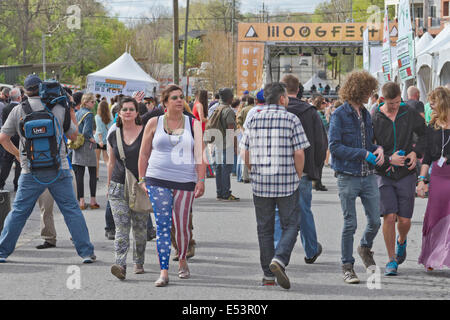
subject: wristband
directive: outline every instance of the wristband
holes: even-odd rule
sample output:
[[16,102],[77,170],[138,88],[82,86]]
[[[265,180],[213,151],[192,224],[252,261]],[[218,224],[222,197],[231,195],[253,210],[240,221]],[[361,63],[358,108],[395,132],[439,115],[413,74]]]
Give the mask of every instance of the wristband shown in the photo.
[[204,177],[203,179],[199,179],[198,182],[205,182],[205,181]]
[[145,177],[141,177],[140,179],[139,177],[138,184],[144,183],[142,182],[145,182]]

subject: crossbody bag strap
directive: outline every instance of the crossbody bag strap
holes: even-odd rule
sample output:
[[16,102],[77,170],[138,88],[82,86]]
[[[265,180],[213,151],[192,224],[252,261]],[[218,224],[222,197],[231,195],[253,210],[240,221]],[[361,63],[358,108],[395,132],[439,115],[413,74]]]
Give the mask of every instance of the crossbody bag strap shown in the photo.
[[117,128],[116,131],[116,140],[119,153],[120,157],[120,159],[124,162],[124,166],[126,166],[125,161],[126,158],[124,152],[122,140],[120,129],[121,128]]

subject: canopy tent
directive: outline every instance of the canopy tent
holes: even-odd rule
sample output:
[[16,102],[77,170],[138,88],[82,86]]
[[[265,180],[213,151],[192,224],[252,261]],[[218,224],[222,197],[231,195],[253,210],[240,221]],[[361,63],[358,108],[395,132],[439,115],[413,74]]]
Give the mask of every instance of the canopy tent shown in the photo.
[[315,85],[318,92],[319,84],[320,82],[324,88],[328,84],[331,88],[331,84],[327,82],[328,81],[321,78],[316,74],[314,74],[303,86],[306,91],[308,91],[311,89],[312,85]]
[[122,94],[131,96],[135,91],[144,91],[147,96],[154,96],[158,88],[158,82],[149,75],[142,69],[128,52],[125,53],[109,65],[102,69],[87,76],[87,92],[97,93],[110,98],[118,94]]
[[423,51],[434,39],[430,34],[431,33],[428,32],[424,33],[417,41],[417,37],[416,39],[415,46],[416,54],[417,54]]
[[437,76],[439,77],[439,81],[438,85],[445,85],[449,83],[450,83],[450,43],[449,43],[439,50],[439,55],[437,59]]
[[[442,49],[447,46],[450,41],[450,25],[447,25],[432,41],[419,52],[417,52],[417,61],[416,65],[417,75],[417,81],[420,91],[421,101],[425,101],[430,90],[431,90],[439,84],[439,80],[437,77],[439,71],[437,57],[443,51]],[[444,58],[440,60],[442,67],[444,66],[446,57],[444,52]]]

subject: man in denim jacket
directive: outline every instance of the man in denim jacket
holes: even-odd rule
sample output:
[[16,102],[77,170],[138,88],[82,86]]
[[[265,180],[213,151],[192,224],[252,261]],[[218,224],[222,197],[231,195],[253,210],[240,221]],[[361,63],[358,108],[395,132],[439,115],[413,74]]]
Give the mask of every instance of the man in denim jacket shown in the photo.
[[344,217],[344,225],[342,233],[342,244],[341,244],[343,276],[345,283],[360,283],[353,269],[354,261],[353,254],[353,246],[354,236],[357,226],[357,218],[355,204],[357,196],[361,198],[367,219],[367,225],[357,251],[361,257],[366,268],[374,271],[375,263],[371,246],[380,226],[379,192],[375,175],[375,166],[381,166],[384,162],[383,149],[373,143],[373,128],[370,114],[363,106],[378,86],[377,80],[365,71],[358,71],[350,74],[340,90],[340,97],[345,103],[335,111],[332,116],[329,131],[329,148],[333,158],[332,167],[335,171],[338,179],[339,196]]

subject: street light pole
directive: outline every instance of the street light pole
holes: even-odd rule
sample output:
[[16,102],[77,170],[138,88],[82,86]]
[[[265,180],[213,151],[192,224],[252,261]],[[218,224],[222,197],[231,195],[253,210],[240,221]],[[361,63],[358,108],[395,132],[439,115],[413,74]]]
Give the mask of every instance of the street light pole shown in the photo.
[[179,24],[178,17],[179,19],[178,10],[178,0],[173,0],[173,33],[173,78],[174,83],[178,85],[179,83],[179,54],[178,50],[179,46]]
[[44,34],[46,33],[42,34],[42,54],[43,64],[42,62],[43,68],[43,80],[47,79],[46,78],[46,42],[45,38],[47,37],[51,37],[51,34]]

